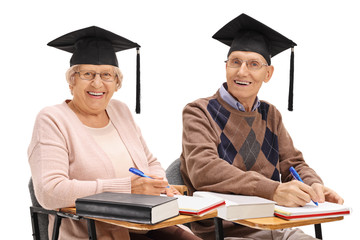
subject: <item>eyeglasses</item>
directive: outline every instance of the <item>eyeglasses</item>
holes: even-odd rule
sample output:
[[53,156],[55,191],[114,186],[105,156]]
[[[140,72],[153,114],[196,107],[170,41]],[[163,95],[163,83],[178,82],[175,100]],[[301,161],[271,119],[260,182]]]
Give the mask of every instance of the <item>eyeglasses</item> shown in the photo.
[[78,72],[75,73],[78,73],[80,78],[83,80],[92,81],[96,76],[98,73],[100,77],[102,81],[107,82],[113,82],[116,76],[116,74],[109,72],[105,72],[97,73],[97,72],[89,70],[82,70]]
[[265,64],[257,60],[249,60],[245,61],[237,58],[232,58],[234,59],[229,59],[225,61],[227,63],[227,67],[234,68],[240,68],[244,62],[245,63],[246,63],[247,68],[250,70],[258,70],[262,68],[262,66],[268,66],[268,64]]

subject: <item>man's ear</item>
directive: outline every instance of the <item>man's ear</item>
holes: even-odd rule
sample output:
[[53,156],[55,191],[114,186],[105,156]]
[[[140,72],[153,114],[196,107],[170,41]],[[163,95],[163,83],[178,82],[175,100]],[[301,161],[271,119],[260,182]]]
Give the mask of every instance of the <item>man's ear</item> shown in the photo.
[[267,71],[266,76],[264,80],[265,83],[269,82],[273,74],[274,70],[274,69],[273,65],[271,65],[267,67]]

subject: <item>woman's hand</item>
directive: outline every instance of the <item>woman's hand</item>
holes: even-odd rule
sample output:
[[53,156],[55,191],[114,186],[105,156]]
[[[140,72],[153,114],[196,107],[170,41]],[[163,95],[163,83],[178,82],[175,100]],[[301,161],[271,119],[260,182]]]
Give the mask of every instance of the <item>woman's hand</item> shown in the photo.
[[168,185],[167,181],[163,180],[163,178],[152,175],[148,175],[153,178],[153,179],[137,176],[135,175],[131,177],[131,193],[136,194],[156,195],[160,195],[160,194],[165,192]]
[[166,188],[165,191],[166,195],[170,197],[173,197],[175,195],[181,195],[181,194],[174,186],[170,185],[169,184],[169,188]]

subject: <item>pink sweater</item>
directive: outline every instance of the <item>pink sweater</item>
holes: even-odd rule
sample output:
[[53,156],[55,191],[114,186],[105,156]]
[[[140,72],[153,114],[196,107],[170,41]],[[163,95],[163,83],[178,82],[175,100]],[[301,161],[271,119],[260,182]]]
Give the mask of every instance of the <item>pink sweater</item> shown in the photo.
[[[66,102],[59,105],[44,108],[38,115],[36,119],[31,142],[28,149],[28,153],[35,193],[38,201],[44,208],[55,209],[74,206],[77,198],[106,191],[131,193],[131,182],[130,177],[122,178],[115,178],[115,172],[112,162],[89,134],[74,112],[69,108]],[[106,110],[134,162],[135,166],[146,173],[165,177],[165,173],[159,162],[150,152],[127,106],[122,102],[115,100],[111,100]],[[88,239],[86,221],[75,221],[63,219],[61,226],[59,239]],[[128,230],[123,228],[96,223],[98,239],[129,239]],[[52,232],[52,218],[48,226],[50,235]]]

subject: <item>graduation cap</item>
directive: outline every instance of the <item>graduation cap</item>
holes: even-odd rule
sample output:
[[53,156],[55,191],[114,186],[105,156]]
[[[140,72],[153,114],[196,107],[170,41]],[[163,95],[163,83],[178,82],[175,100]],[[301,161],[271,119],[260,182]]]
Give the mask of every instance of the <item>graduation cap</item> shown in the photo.
[[213,38],[231,47],[228,54],[228,56],[234,51],[249,51],[261,54],[270,66],[271,62],[271,58],[285,50],[291,47],[290,74],[290,80],[289,91],[288,108],[289,112],[293,110],[293,98],[294,64],[294,48],[297,44],[269,27],[245,14],[241,14],[221,28],[220,30],[213,35]]
[[139,53],[140,45],[125,38],[104,29],[94,26],[74,31],[64,35],[48,43],[47,45],[69,52],[73,54],[70,60],[70,66],[78,64],[108,65],[110,65],[118,67],[118,63],[116,55],[116,52],[133,48],[137,49],[136,83],[136,113],[140,113],[140,51]]

